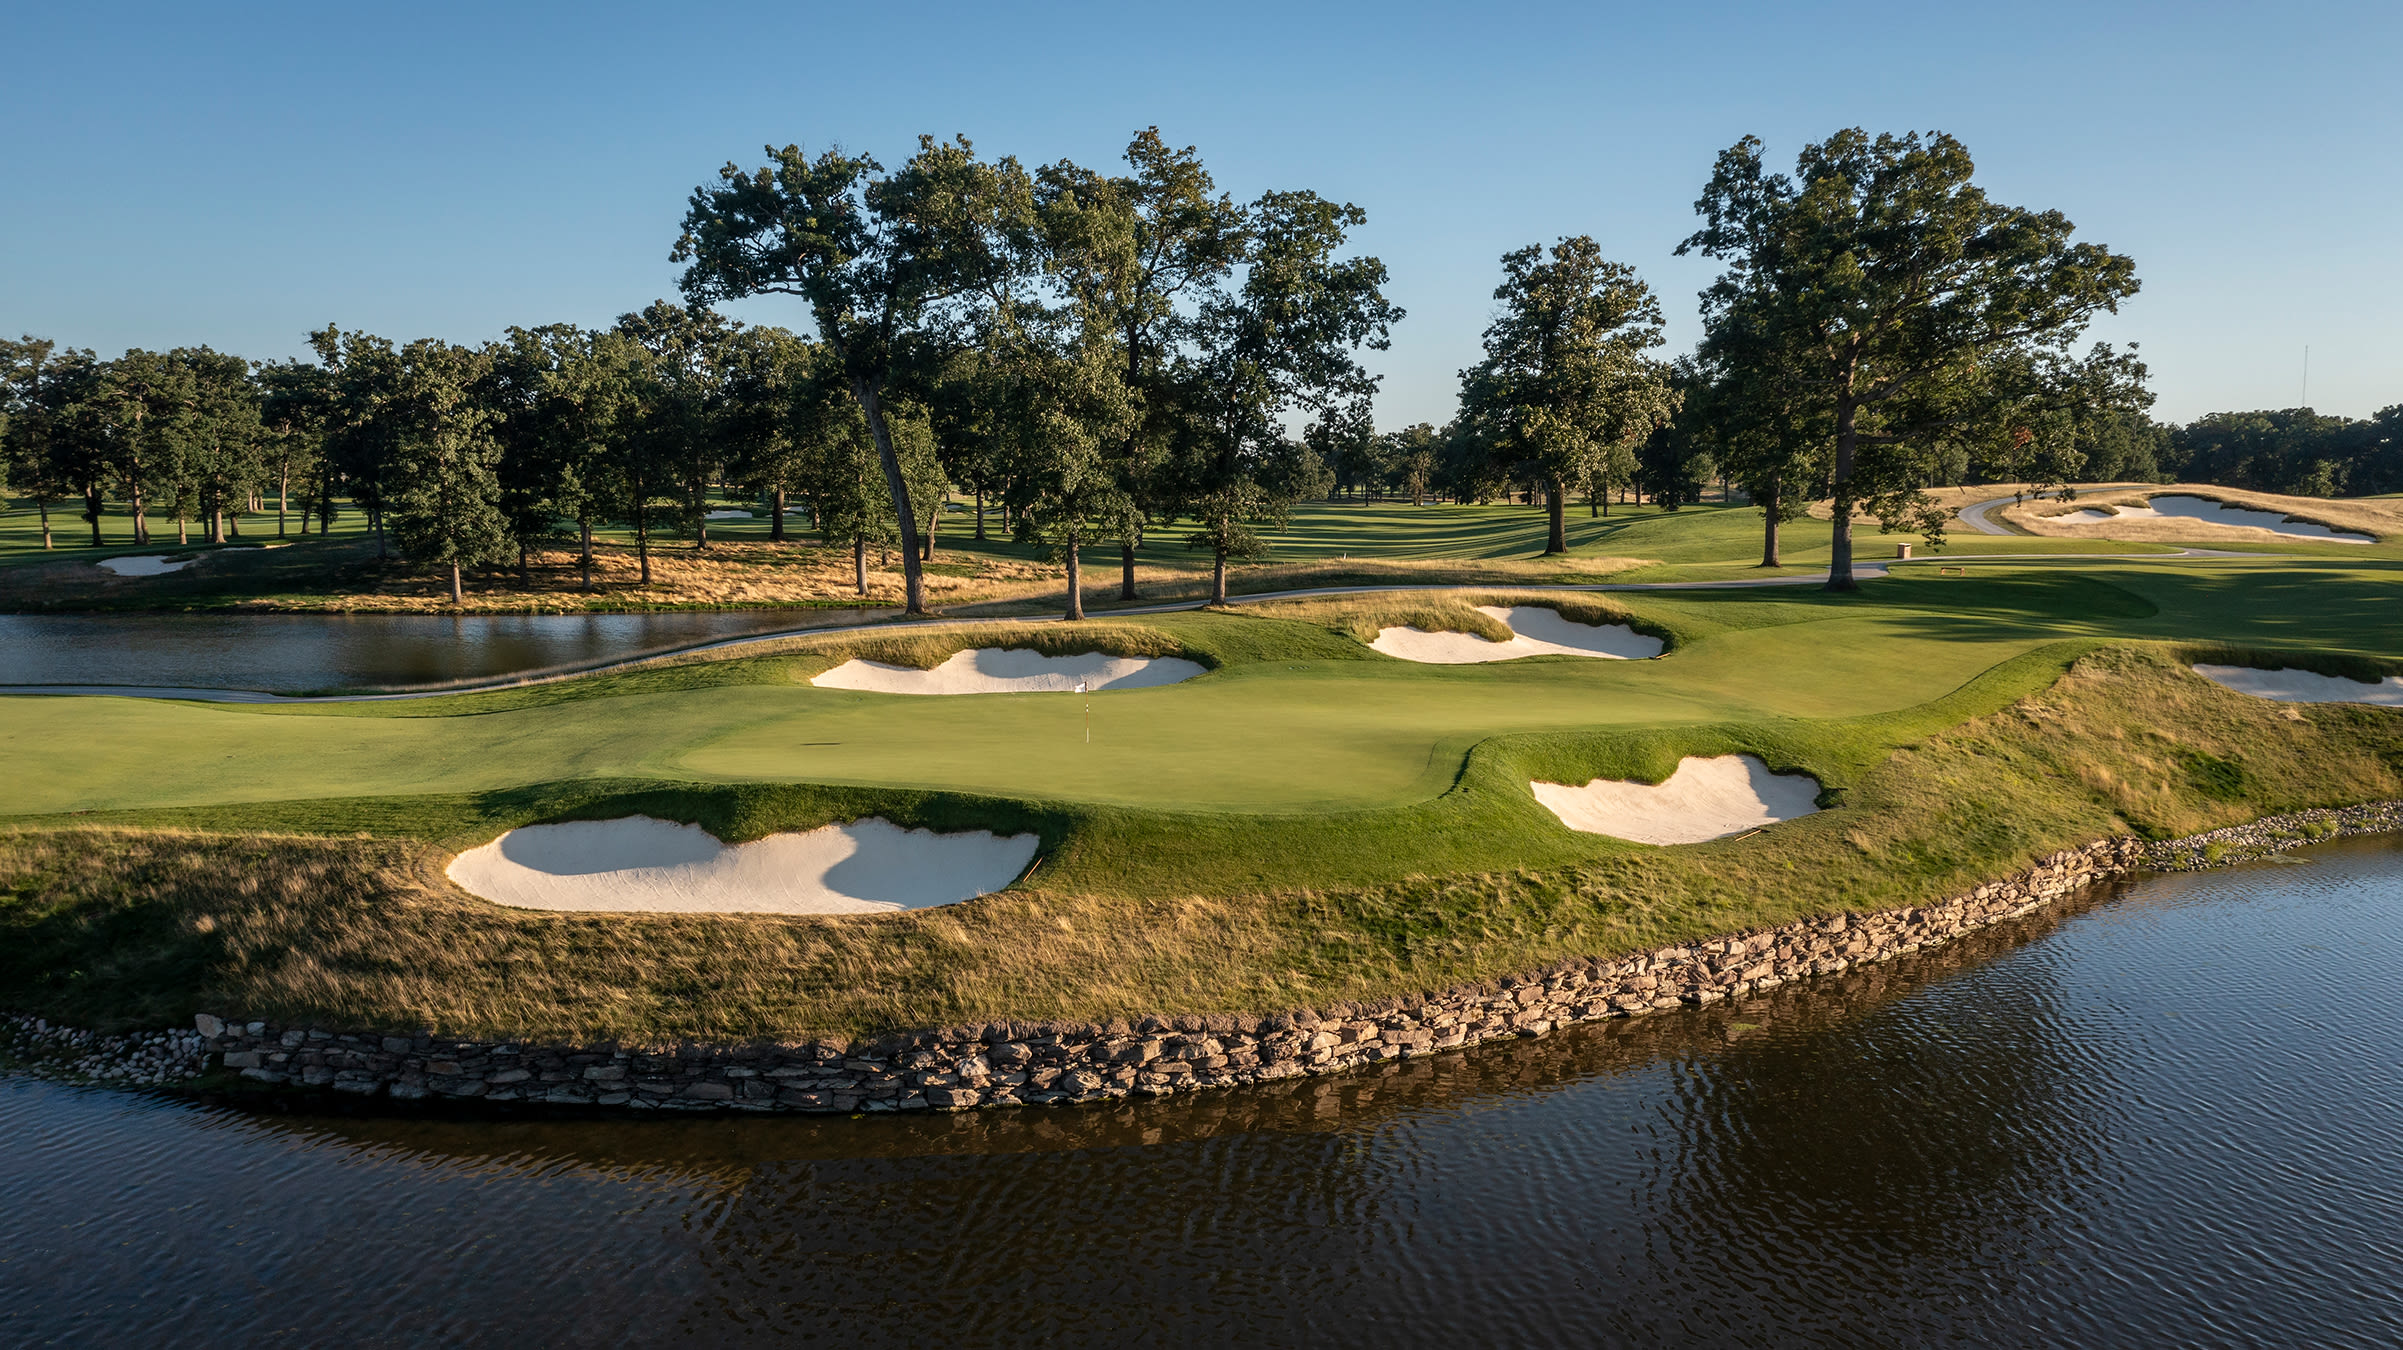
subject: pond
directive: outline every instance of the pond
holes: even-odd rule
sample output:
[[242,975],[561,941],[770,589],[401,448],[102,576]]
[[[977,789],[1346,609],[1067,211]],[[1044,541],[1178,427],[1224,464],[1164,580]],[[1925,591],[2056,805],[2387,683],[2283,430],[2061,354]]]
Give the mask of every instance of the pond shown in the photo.
[[282,1116],[14,1078],[0,1081],[0,1343],[671,1343],[1356,1345],[2395,1344],[2403,1334],[2403,853],[2393,841],[2355,841],[2225,872],[2153,878],[1912,958],[1744,1001],[1320,1078],[1142,1104],[862,1119],[590,1120]]
[[472,616],[274,614],[0,615],[0,685],[118,685],[295,692],[347,688],[446,684],[590,665],[722,639],[790,629],[867,622],[890,610],[781,609],[751,611]]

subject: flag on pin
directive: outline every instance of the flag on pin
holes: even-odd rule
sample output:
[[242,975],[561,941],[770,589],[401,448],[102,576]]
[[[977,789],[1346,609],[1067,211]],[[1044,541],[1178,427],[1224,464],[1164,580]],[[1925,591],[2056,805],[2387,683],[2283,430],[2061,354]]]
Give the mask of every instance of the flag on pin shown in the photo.
[[1073,691],[1081,695],[1088,693],[1088,682],[1084,680],[1080,680]]

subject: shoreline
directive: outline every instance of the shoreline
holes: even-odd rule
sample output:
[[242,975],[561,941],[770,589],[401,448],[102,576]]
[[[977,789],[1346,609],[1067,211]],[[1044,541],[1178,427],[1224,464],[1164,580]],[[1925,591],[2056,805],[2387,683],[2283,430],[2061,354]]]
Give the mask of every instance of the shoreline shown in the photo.
[[628,1050],[615,1043],[553,1044],[346,1033],[197,1014],[192,1027],[101,1036],[25,1016],[0,1016],[0,1053],[15,1071],[178,1093],[227,1091],[257,1099],[552,1108],[609,1112],[842,1114],[1074,1104],[1162,1096],[1335,1073],[1502,1040],[1537,1037],[1561,1027],[1716,1003],[1919,952],[2033,912],[2096,884],[2137,872],[2199,871],[2335,839],[2403,830],[2403,800],[2283,814],[2165,842],[2117,836],[2047,855],[2030,868],[1934,904],[1823,916],[1610,959],[1587,958],[1431,993],[1272,1014],[1213,1014],[1089,1023],[1004,1023],[892,1033],[873,1038]]

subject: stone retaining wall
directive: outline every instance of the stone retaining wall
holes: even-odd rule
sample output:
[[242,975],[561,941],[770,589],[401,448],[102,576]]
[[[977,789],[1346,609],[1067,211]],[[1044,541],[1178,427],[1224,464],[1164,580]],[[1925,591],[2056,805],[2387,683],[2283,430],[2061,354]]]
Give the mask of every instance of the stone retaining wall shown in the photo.
[[613,1045],[557,1046],[419,1036],[355,1035],[198,1015],[194,1030],[105,1038],[21,1018],[0,1024],[15,1053],[88,1077],[145,1083],[177,1082],[220,1067],[264,1088],[314,1089],[359,1098],[533,1103],[671,1111],[861,1112],[1080,1102],[1148,1096],[1330,1073],[1508,1038],[1539,1036],[1558,1026],[1714,1003],[1918,951],[2029,912],[2096,882],[2134,870],[2188,870],[2345,835],[2403,828],[2403,802],[2284,816],[2159,845],[2121,837],[2050,855],[2030,870],[1939,904],[1864,914],[1837,914],[1617,959],[1570,961],[1539,973],[1425,995],[1267,1016],[1188,1016],[1103,1024],[1009,1023],[846,1041],[631,1050]]

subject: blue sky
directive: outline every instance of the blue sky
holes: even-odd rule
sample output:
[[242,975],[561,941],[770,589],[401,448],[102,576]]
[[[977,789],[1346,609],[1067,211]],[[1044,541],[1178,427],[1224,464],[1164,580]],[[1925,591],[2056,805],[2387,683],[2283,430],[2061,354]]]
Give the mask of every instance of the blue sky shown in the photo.
[[[728,159],[756,163],[763,143],[842,144],[898,161],[920,131],[969,134],[984,152],[1109,167],[1137,127],[1197,146],[1225,190],[1308,187],[1367,209],[1360,245],[1386,260],[1408,318],[1382,358],[1381,425],[1445,419],[1489,313],[1499,254],[1520,244],[1588,232],[1662,292],[1673,349],[1691,344],[1707,262],[1672,257],[1715,152],[1750,132],[1780,161],[1835,128],[1944,129],[1964,139],[1998,200],[2066,212],[2089,237],[2135,256],[2144,290],[2096,334],[2143,344],[2165,419],[2298,402],[2310,346],[2309,402],[2356,417],[2403,400],[2403,109],[2392,86],[2403,4],[2378,4],[1661,5],[531,6],[10,5],[0,16],[0,328],[102,349],[205,343],[260,358],[302,354],[304,332],[330,321],[395,336],[481,340],[514,323],[599,323],[675,290],[668,254],[687,193]],[[759,303],[740,316],[802,327],[797,312]]]

